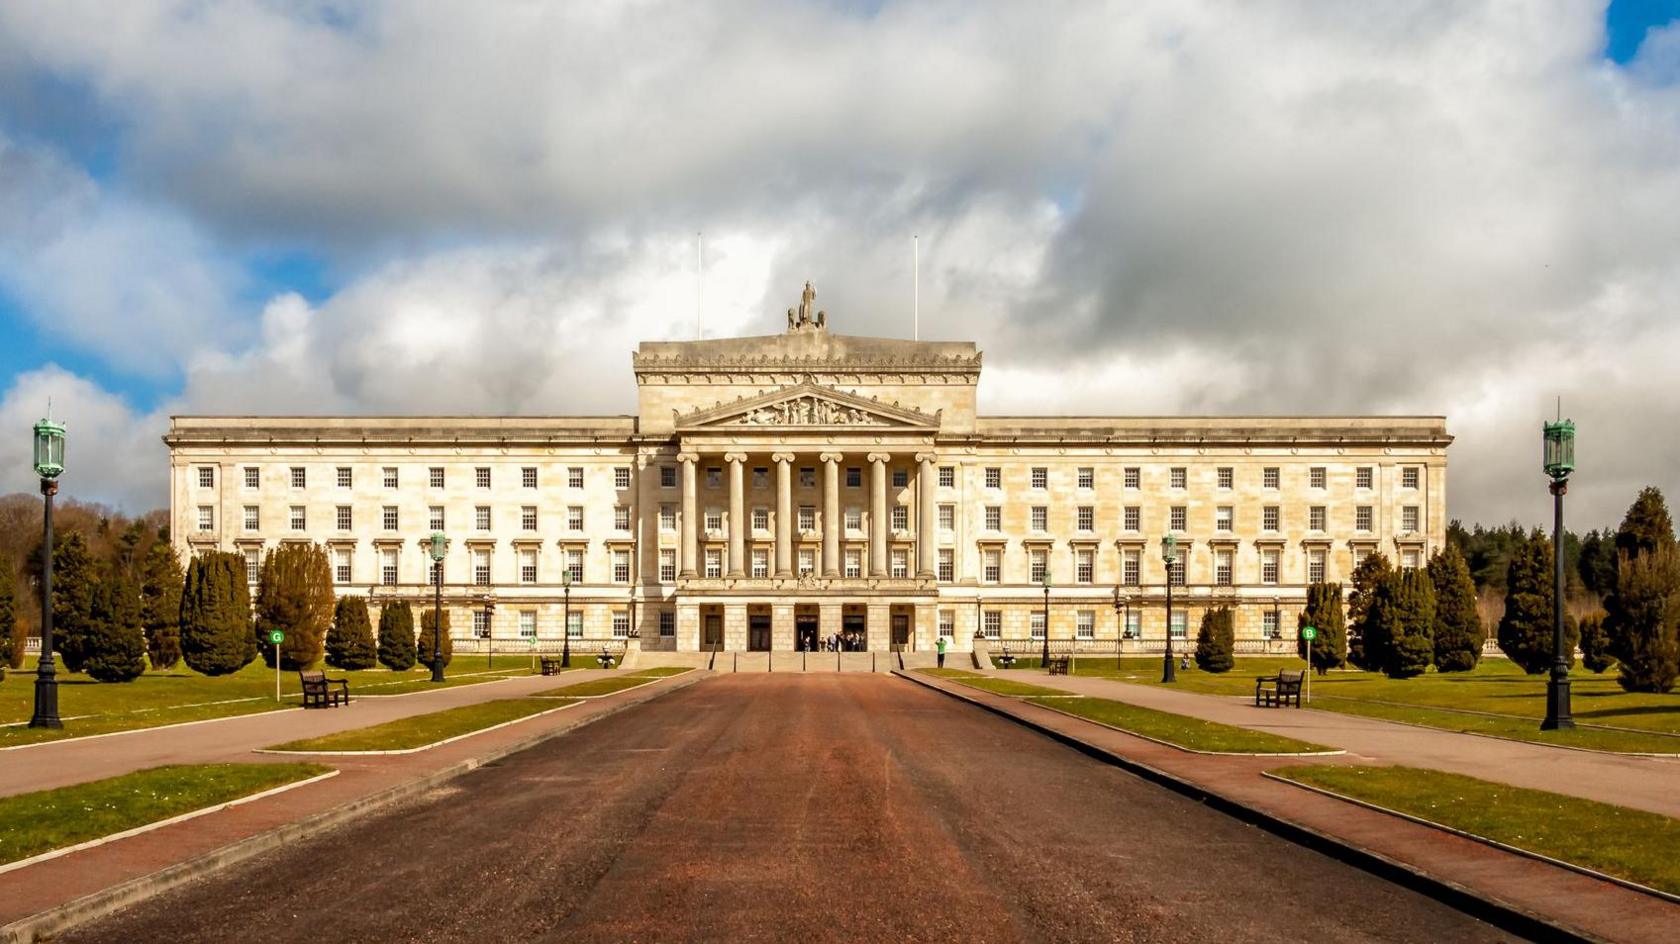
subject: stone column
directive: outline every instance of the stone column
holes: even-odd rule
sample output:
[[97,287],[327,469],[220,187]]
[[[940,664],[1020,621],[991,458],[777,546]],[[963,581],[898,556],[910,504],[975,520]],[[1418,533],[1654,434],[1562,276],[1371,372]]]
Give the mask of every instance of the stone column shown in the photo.
[[679,577],[692,578],[697,574],[698,545],[697,472],[698,454],[684,453],[677,456],[681,469],[682,503],[681,510],[682,514]]
[[744,465],[748,457],[742,453],[726,453],[724,458],[729,470],[729,516],[728,575],[734,577],[745,576]]
[[838,577],[840,573],[840,523],[839,492],[840,463],[844,457],[841,453],[824,452],[819,457],[824,466],[824,496],[822,562],[822,573],[829,577]]
[[793,511],[791,493],[791,466],[796,457],[790,453],[774,453],[771,458],[776,467],[776,528],[775,573],[778,577],[792,576],[793,564]]
[[873,577],[884,577],[888,575],[888,544],[889,526],[886,496],[889,454],[883,453],[870,453],[867,458],[871,466],[871,509],[869,563],[869,574]]
[[931,577],[935,575],[935,504],[936,470],[934,464],[935,458],[932,453],[922,453],[915,456],[919,464],[918,477],[917,573],[922,577]]

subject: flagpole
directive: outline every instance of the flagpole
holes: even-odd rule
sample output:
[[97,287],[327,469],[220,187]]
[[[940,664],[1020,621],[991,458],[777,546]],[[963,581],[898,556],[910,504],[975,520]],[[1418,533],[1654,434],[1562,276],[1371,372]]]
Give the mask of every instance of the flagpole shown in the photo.
[[703,232],[697,232],[696,245],[696,315],[697,339],[703,339]]
[[913,340],[919,340],[919,235],[913,235]]

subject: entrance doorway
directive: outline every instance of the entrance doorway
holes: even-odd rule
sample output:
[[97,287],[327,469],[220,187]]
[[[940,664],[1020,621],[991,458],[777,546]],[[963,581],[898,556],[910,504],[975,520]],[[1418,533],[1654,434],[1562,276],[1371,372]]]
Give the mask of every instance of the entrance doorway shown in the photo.
[[846,651],[867,651],[868,645],[866,613],[859,611],[852,611],[849,606],[842,614],[841,627],[841,650]]
[[702,615],[703,629],[702,645],[706,650],[721,649],[723,636],[722,627],[722,614],[715,612],[708,612]]
[[771,647],[771,616],[767,613],[750,612],[748,616],[748,650],[753,651],[769,651]]
[[891,636],[892,644],[895,649],[902,649],[909,644],[909,615],[904,613],[894,613],[890,615]]
[[817,640],[817,618],[813,616],[794,616],[793,621],[793,649],[802,652],[815,652],[823,646]]

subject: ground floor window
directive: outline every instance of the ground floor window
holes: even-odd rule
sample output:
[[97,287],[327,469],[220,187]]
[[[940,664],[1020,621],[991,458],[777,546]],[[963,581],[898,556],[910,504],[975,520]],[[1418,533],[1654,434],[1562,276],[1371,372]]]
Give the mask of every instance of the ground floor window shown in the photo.
[[658,617],[659,629],[659,635],[662,637],[674,637],[675,629],[675,612],[666,610],[660,612]]
[[1080,639],[1094,639],[1095,612],[1090,610],[1076,611],[1076,637]]
[[482,610],[474,610],[472,613],[472,623],[473,621],[472,633],[475,638],[486,638],[489,634],[488,630],[490,623],[490,614]]
[[1125,614],[1125,621],[1124,634],[1126,638],[1135,639],[1140,638],[1142,613],[1135,610],[1128,610]]
[[1262,618],[1262,634],[1264,639],[1276,639],[1280,638],[1279,612],[1275,610],[1263,611]]
[[1183,639],[1187,637],[1188,614],[1181,610],[1176,610],[1172,613],[1170,626],[1171,634],[1174,639]]
[[568,637],[573,639],[582,638],[583,634],[583,613],[576,611],[572,611],[567,614],[566,627],[566,633]]
[[938,635],[946,638],[954,638],[955,628],[955,611],[946,609],[938,612]]
[[630,623],[629,614],[624,611],[615,611],[612,615],[612,634],[614,638],[627,638],[629,634]]
[[1030,619],[1030,633],[1032,638],[1037,639],[1041,639],[1045,637],[1045,614],[1040,611],[1031,612]]
[[997,639],[1001,637],[1002,613],[996,610],[987,610],[982,612],[982,620],[981,633],[983,637],[990,639]]
[[519,623],[519,635],[523,638],[535,638],[537,634],[537,613],[533,610],[521,610],[518,615]]

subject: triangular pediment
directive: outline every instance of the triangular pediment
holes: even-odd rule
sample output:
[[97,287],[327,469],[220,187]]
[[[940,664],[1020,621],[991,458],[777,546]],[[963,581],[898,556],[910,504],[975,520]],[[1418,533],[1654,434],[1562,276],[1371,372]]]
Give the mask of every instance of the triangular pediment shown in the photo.
[[679,429],[715,428],[742,429],[789,427],[859,429],[937,429],[940,416],[811,383],[803,383],[675,417]]

